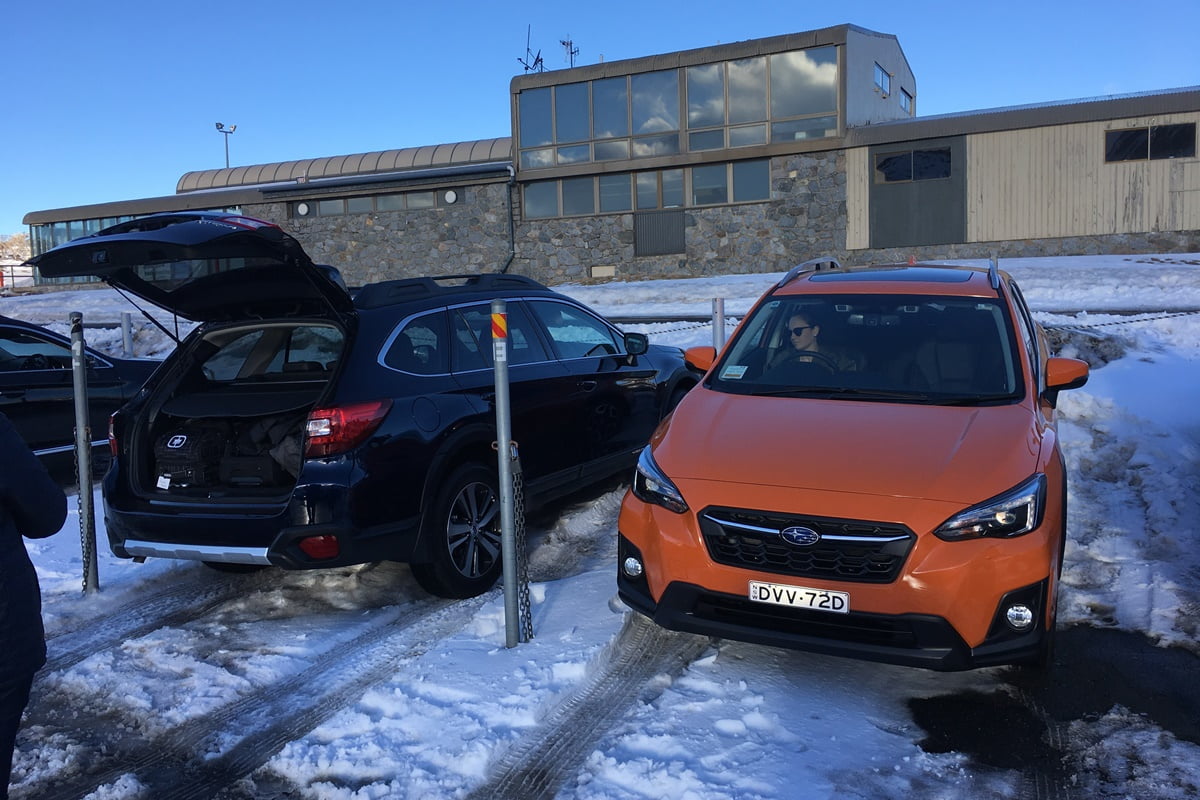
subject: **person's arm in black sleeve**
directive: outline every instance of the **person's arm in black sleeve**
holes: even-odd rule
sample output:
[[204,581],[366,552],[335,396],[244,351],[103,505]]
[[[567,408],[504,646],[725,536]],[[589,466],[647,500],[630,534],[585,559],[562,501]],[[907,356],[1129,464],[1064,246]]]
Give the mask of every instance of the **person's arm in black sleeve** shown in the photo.
[[0,507],[12,520],[17,530],[24,536],[31,538],[44,538],[61,530],[66,518],[67,504],[63,491],[54,481],[41,463],[21,438],[8,418],[0,413],[0,458],[4,462],[0,469]]

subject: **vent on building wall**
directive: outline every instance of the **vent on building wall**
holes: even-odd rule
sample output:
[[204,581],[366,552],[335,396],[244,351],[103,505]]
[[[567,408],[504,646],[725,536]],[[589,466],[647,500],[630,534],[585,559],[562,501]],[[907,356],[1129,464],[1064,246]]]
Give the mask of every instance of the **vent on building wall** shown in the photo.
[[639,212],[634,214],[635,256],[648,256],[672,254],[681,254],[685,252],[685,218],[683,209],[667,209],[669,210]]

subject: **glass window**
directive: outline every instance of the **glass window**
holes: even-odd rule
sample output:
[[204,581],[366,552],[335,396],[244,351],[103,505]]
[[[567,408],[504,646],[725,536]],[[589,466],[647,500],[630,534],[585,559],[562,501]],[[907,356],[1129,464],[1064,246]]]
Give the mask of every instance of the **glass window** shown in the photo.
[[1142,160],[1148,158],[1149,142],[1149,128],[1137,128],[1135,129],[1106,132],[1106,162],[1112,162],[1134,160]]
[[643,172],[636,175],[637,198],[637,209],[651,209],[659,207],[658,190],[658,172]]
[[592,177],[563,179],[561,183],[562,191],[562,211],[564,215],[574,215],[591,214],[595,212],[594,197],[594,181]]
[[585,141],[589,139],[588,94],[588,83],[574,83],[555,87],[555,138],[558,143]]
[[746,202],[766,200],[770,198],[769,160],[764,159],[751,161],[735,162],[732,167],[733,175],[733,202]]
[[874,69],[874,76],[875,86],[885,95],[890,95],[891,91],[890,86],[890,74],[879,64],[875,62]]
[[593,81],[592,86],[593,134],[594,139],[618,138],[629,136],[629,120],[627,79],[622,77]]
[[727,170],[724,164],[692,167],[692,199],[693,205],[710,205],[728,202],[727,179]]
[[1195,156],[1196,127],[1194,123],[1152,126],[1149,135],[1149,159],[1163,159]]
[[902,110],[910,115],[913,113],[913,97],[907,90],[901,89],[900,103]]
[[771,136],[773,142],[802,140],[835,136],[837,132],[836,127],[836,116],[825,116],[771,123]]
[[381,195],[376,198],[376,208],[380,211],[391,211],[402,210],[405,208],[404,195],[400,194],[393,194],[389,195]]
[[596,161],[623,159],[630,159],[630,144],[628,139],[618,139],[620,140],[600,141],[594,143],[594,156]]
[[393,340],[384,357],[385,364],[395,369],[420,375],[443,374],[448,373],[449,351],[444,313],[439,311],[416,318],[408,322]]
[[725,135],[723,129],[694,132],[688,133],[688,150],[694,152],[707,150],[720,149],[724,147]]
[[837,70],[837,47],[830,46],[771,55],[770,59],[771,117],[776,118],[814,114],[836,110]]
[[524,191],[524,217],[529,218],[543,218],[558,216],[557,181],[542,181],[526,184]]
[[640,134],[679,130],[679,91],[677,70],[663,71],[633,75],[631,79],[632,85],[633,133]]
[[15,329],[0,332],[0,371],[67,369],[72,368],[72,352],[68,347],[36,335]]
[[600,212],[619,212],[632,210],[631,175],[627,173],[615,175],[603,175],[599,177]]
[[427,208],[433,208],[435,205],[435,194],[431,191],[429,192],[416,192],[408,193],[406,199],[408,209]]
[[767,129],[765,123],[747,126],[729,128],[729,147],[732,148],[765,144],[767,140]]
[[520,146],[524,148],[548,145],[554,140],[551,122],[551,89],[547,87],[522,91],[518,97],[518,103]]
[[374,210],[373,198],[369,197],[354,197],[347,199],[347,209],[348,213],[367,213]]
[[[492,368],[494,351],[491,330],[491,315],[490,304],[478,304],[450,311],[455,329],[451,341],[451,363],[453,371],[458,372]],[[521,303],[509,303],[507,308],[508,322],[508,355],[510,366],[548,361],[549,357],[532,331],[533,326]]]
[[618,354],[623,351],[614,332],[607,324],[578,307],[562,302],[536,300],[527,302],[535,316],[546,328],[557,356],[561,359],[570,359]]
[[520,156],[521,162],[522,169],[532,169],[550,167],[554,165],[555,151],[551,148],[543,148],[534,150],[522,151]]
[[764,121],[767,119],[767,99],[766,58],[760,57],[737,60],[728,63],[729,99],[728,120],[730,124]]
[[679,154],[679,133],[672,133],[660,135],[640,137],[633,140],[633,158],[639,158]]
[[563,147],[557,148],[557,164],[562,165],[581,163],[587,163],[590,159],[590,148],[588,144]]
[[951,152],[949,148],[937,148],[939,149],[919,150],[913,151],[912,180],[926,180],[946,178],[951,177]]
[[696,128],[723,125],[725,121],[724,70],[723,64],[712,64],[702,66],[688,67],[687,72],[687,97],[688,109],[687,124],[689,128]]
[[345,204],[343,199],[334,199],[330,200],[322,200],[318,201],[318,214],[321,216],[331,216],[344,214]]
[[660,172],[662,187],[662,207],[667,208],[684,206],[684,169],[668,169]]

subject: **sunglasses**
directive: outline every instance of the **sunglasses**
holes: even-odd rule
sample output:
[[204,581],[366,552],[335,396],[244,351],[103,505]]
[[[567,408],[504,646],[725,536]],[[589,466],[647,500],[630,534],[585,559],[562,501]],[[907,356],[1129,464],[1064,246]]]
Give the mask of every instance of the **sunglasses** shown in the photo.
[[812,325],[808,325],[804,326],[800,326],[794,327],[789,328],[790,334],[794,336],[801,336],[805,331],[814,327],[816,327]]

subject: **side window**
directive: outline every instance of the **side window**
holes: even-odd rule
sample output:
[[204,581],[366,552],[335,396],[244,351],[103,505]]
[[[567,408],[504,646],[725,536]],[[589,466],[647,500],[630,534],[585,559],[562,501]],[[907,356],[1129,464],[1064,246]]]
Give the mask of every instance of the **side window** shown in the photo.
[[44,339],[24,331],[6,330],[0,332],[0,371],[17,370],[64,369],[71,367],[71,350],[58,343]]
[[439,311],[410,319],[395,336],[384,356],[384,362],[388,367],[410,373],[421,375],[446,374],[449,370],[449,351],[445,313]]
[[546,328],[557,356],[563,360],[593,356],[613,355],[623,352],[616,336],[610,326],[582,309],[567,303],[553,301],[535,300],[528,302],[534,314]]
[[1031,370],[1040,391],[1042,387],[1041,364],[1041,356],[1040,349],[1036,334],[1036,328],[1020,289],[1015,282],[1010,281],[1008,285],[1016,306],[1015,321],[1029,358]]
[[[464,307],[450,310],[453,328],[452,341],[452,369],[456,372],[493,368],[493,344],[491,330],[491,309],[488,303]],[[508,322],[508,353],[510,366],[548,361],[549,357],[533,332],[532,325],[520,303],[509,303],[507,308]]]

